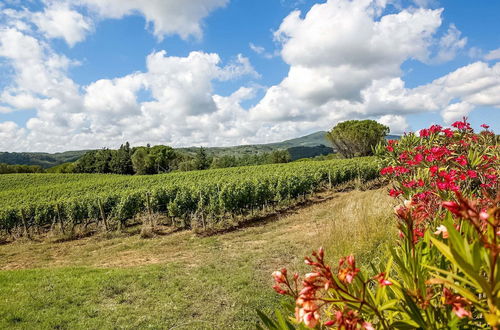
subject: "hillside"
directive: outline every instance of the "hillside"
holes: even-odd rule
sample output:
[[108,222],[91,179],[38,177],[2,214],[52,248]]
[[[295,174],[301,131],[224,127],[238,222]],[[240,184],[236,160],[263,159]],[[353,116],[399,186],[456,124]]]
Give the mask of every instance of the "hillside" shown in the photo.
[[73,162],[80,158],[84,154],[89,150],[81,150],[79,151],[68,151],[60,153],[55,153],[25,152],[20,153],[12,152],[0,152],[0,163],[4,163],[14,165],[37,165],[43,168],[47,168],[68,162]]

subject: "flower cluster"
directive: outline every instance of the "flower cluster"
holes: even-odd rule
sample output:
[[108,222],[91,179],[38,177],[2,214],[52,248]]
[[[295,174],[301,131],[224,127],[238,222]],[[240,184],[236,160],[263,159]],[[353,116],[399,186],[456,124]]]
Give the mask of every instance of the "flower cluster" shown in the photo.
[[338,303],[347,303],[363,305],[370,309],[375,309],[373,302],[352,292],[355,279],[364,290],[376,283],[381,287],[393,285],[384,272],[366,280],[356,277],[360,271],[356,266],[356,261],[352,255],[340,259],[338,267],[335,271],[324,261],[324,251],[321,247],[318,251],[313,251],[312,257],[305,257],[305,263],[312,268],[311,272],[305,274],[301,282],[298,281],[299,275],[294,273],[293,280],[288,279],[286,269],[274,272],[273,275],[275,282],[274,288],[277,293],[293,297],[295,301],[295,320],[310,328],[314,328],[321,320],[320,310],[324,309],[328,311],[325,315],[323,325],[331,327],[335,326],[343,329],[374,329],[371,323],[364,320],[357,310],[337,306]]

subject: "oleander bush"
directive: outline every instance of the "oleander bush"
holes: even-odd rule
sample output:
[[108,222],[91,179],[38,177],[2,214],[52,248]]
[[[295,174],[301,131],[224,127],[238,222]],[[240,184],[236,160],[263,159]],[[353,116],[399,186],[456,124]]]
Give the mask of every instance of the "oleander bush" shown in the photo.
[[307,328],[372,329],[447,329],[500,328],[500,264],[498,259],[500,250],[500,199],[498,173],[500,166],[498,139],[486,124],[483,131],[475,133],[465,119],[452,124],[453,129],[435,125],[416,134],[408,134],[398,141],[390,141],[385,145],[378,145],[377,153],[386,166],[380,172],[394,181],[389,194],[400,201],[395,211],[400,236],[383,263],[369,267],[371,271],[361,271],[353,255],[341,259],[336,267],[326,262],[322,248],[304,260],[312,270],[303,276],[287,274],[286,269],[274,272],[275,290],[280,294],[292,297],[294,314],[287,317],[278,311],[273,318],[260,313],[264,327],[275,329]]

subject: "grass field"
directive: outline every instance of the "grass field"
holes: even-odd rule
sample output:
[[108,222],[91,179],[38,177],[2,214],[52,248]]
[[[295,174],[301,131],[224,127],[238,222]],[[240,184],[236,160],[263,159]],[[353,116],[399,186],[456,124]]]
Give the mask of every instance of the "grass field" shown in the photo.
[[211,237],[197,237],[187,230],[146,240],[138,236],[94,237],[61,243],[37,242],[18,242],[0,246],[0,328],[74,329],[79,328],[154,328],[187,329],[254,328],[258,319],[255,310],[260,309],[269,312],[279,307],[280,298],[271,288],[272,282],[270,274],[275,269],[286,266],[292,270],[304,270],[303,256],[321,245],[325,246],[331,261],[350,253],[356,254],[361,261],[373,261],[384,251],[383,245],[395,236],[390,201],[384,189],[361,192],[335,193],[322,196],[326,201],[299,209],[257,225]]

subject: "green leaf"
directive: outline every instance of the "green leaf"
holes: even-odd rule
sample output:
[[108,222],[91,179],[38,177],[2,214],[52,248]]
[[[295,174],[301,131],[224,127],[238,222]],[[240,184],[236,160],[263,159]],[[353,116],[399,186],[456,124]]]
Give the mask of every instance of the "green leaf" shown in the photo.
[[408,314],[412,319],[414,321],[419,325],[424,328],[426,328],[426,323],[421,314],[420,310],[413,300],[412,297],[409,296],[405,290],[403,290],[404,297],[406,304],[409,309],[410,310],[407,309]]
[[266,315],[262,312],[260,310],[256,310],[259,317],[264,324],[267,328],[268,329],[278,329],[278,328],[277,324]]
[[432,242],[441,253],[449,260],[453,263],[457,263],[456,262],[451,252],[449,247],[445,244],[439,240],[433,237],[430,237],[430,238]]
[[438,272],[451,277],[468,285],[472,286],[476,285],[475,284],[465,278],[462,277],[449,271],[444,270],[433,266],[428,265],[424,265],[424,267]]
[[290,322],[283,317],[282,313],[278,310],[277,311],[276,309],[275,314],[277,318],[278,324],[281,328],[281,329],[285,329],[294,330],[295,328]]
[[449,287],[453,289],[472,302],[479,305],[479,301],[477,299],[476,295],[475,295],[464,287],[463,287],[452,282],[442,277],[438,276],[436,276],[436,277],[428,281],[428,283],[433,284],[442,284]]
[[408,321],[396,321],[391,324],[391,328],[402,329],[414,329],[419,328],[419,325],[416,323],[410,320],[406,320]]

